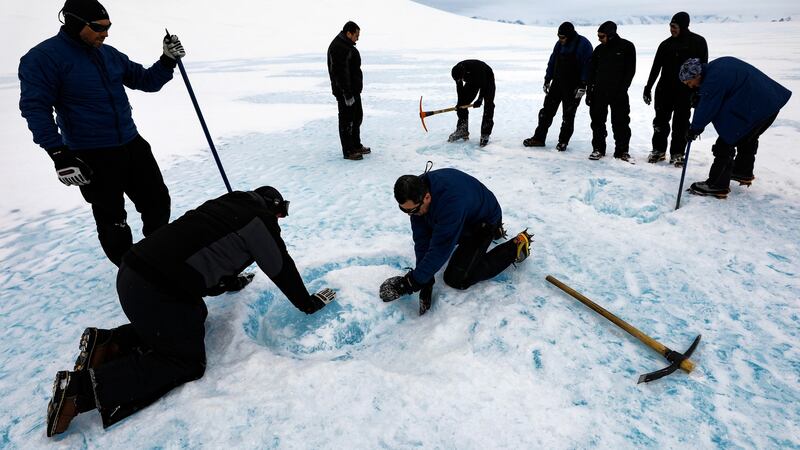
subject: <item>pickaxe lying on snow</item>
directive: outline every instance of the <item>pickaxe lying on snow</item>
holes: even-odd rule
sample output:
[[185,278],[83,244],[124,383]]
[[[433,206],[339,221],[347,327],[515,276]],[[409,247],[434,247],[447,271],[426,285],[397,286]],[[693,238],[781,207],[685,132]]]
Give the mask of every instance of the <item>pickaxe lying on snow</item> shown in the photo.
[[471,104],[465,105],[447,108],[439,110],[429,111],[423,111],[422,106],[422,97],[421,95],[419,105],[419,114],[424,130],[428,132],[424,119],[429,116],[441,113],[449,112],[454,111],[458,109],[464,109],[471,108],[474,106]]
[[688,349],[683,353],[674,351],[663,345],[614,315],[578,292],[551,276],[547,275],[546,280],[558,287],[584,304],[621,328],[664,356],[671,364],[664,369],[641,375],[640,376],[637,383],[654,381],[672,373],[679,368],[689,373],[695,368],[695,363],[688,359],[692,354],[698,345],[702,336],[698,335]]

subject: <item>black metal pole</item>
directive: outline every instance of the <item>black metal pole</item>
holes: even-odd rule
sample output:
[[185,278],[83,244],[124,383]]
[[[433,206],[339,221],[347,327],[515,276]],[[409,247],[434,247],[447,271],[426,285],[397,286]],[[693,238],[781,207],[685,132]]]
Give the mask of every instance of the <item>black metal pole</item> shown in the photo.
[[689,155],[692,141],[691,140],[687,142],[687,147],[685,152],[682,171],[677,198],[675,210],[679,209],[681,197],[684,181],[686,170],[688,163]]
[[[198,117],[216,163],[228,192],[232,192],[232,189],[221,162],[211,137],[197,100],[181,60],[177,58],[177,64],[188,91]],[[167,36],[170,36],[169,32],[167,30]]]

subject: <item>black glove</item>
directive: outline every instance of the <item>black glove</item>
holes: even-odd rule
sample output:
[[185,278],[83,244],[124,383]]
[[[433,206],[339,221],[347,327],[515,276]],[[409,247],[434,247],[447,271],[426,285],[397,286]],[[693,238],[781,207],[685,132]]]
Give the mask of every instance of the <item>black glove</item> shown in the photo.
[[704,130],[698,130],[692,129],[690,128],[687,132],[686,137],[687,141],[693,141],[697,139],[702,132]]
[[645,86],[643,94],[643,99],[646,105],[650,105],[652,100],[652,96],[651,89],[649,86]]
[[480,108],[482,104],[482,99],[480,98],[476,100],[472,105],[473,108]]
[[217,296],[227,292],[233,292],[240,291],[252,281],[254,277],[254,273],[247,272],[234,276],[222,276],[218,284],[208,289],[207,294],[209,296]]
[[551,80],[545,80],[544,84],[543,85],[543,90],[545,94],[548,94],[550,89]]
[[587,86],[583,83],[581,83],[578,87],[575,92],[575,99],[578,100],[578,105],[580,100],[587,92]]
[[431,282],[423,287],[420,291],[419,296],[419,314],[420,316],[426,313],[430,309],[432,302],[432,290],[436,280],[431,280]]
[[51,148],[46,150],[54,163],[57,174],[60,181],[67,186],[75,185],[76,186],[82,186],[90,184],[93,173],[92,169],[84,162],[73,154],[65,145],[59,147]]
[[385,302],[393,301],[404,295],[408,295],[422,288],[414,280],[411,274],[413,272],[409,271],[405,276],[397,276],[386,279],[381,285],[379,291],[380,298]]
[[332,302],[335,298],[336,292],[329,288],[325,288],[312,295],[316,300],[320,301],[326,305]]

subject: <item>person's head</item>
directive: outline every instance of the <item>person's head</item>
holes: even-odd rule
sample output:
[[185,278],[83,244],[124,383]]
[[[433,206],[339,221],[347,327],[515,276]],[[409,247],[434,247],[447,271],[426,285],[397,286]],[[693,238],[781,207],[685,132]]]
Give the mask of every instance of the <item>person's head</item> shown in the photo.
[[690,17],[688,13],[682,11],[675,14],[672,18],[670,24],[670,32],[672,37],[678,37],[683,31],[688,30],[689,25],[690,21]]
[[451,70],[451,77],[456,81],[463,80],[465,76],[465,72],[466,72],[463,66],[459,63],[454,66]]
[[356,23],[352,21],[348,21],[343,27],[342,31],[345,33],[346,37],[352,41],[353,43],[357,42],[360,36],[360,27]]
[[597,32],[598,40],[603,44],[607,43],[611,39],[617,36],[617,26],[615,22],[611,21],[606,21],[599,27]]
[[566,43],[577,35],[577,33],[572,23],[568,22],[563,22],[559,27],[557,33],[559,41],[562,45]]
[[702,82],[704,66],[698,58],[690,58],[683,63],[679,72],[679,80],[692,89],[699,87]]
[[101,46],[108,35],[108,30],[111,25],[107,11],[97,0],[66,0],[61,12],[64,18],[65,29],[68,34],[79,39],[88,45],[97,48]]
[[278,218],[288,217],[289,201],[284,199],[278,190],[270,186],[263,186],[256,189],[255,192],[262,196],[265,202],[268,210]]
[[404,175],[398,178],[394,186],[394,195],[401,211],[410,215],[423,215],[427,213],[430,207],[431,197],[429,190],[426,184],[420,176],[412,175]]

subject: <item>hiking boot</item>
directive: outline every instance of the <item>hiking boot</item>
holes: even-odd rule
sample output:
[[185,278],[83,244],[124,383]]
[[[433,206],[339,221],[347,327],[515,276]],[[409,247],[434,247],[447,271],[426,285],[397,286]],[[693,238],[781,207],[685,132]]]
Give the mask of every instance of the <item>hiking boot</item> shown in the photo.
[[467,120],[458,120],[457,124],[456,129],[448,138],[448,142],[455,142],[461,140],[465,141],[469,139],[468,124]]
[[526,259],[530,254],[530,249],[532,234],[527,233],[528,229],[527,228],[519,233],[513,240],[516,246],[516,254],[515,263],[520,263]]
[[354,161],[363,160],[363,158],[362,154],[356,151],[345,154],[343,158],[347,160],[352,160]]
[[633,161],[631,155],[627,152],[623,153],[613,155],[615,159],[619,159],[626,162],[631,162]]
[[566,151],[567,150],[567,146],[568,144],[560,142],[556,145],[556,150],[560,152]]
[[544,140],[539,139],[534,136],[529,138],[528,138],[523,141],[523,145],[526,147],[543,147],[546,145],[545,144]]
[[670,156],[670,164],[672,164],[676,167],[682,167],[684,164],[684,154],[676,154]]
[[690,187],[690,191],[694,194],[704,196],[712,196],[721,199],[725,199],[730,191],[730,188],[725,187],[725,188],[711,186],[706,182],[694,182]]
[[489,135],[481,135],[480,139],[479,144],[480,147],[484,147],[488,144],[489,140]]
[[[58,371],[53,386],[53,396],[48,405],[46,436],[50,437],[65,432],[73,418],[81,413],[95,409],[94,395],[91,391],[88,372],[79,372]],[[90,392],[86,392],[88,384]]]
[[662,161],[664,161],[666,158],[665,152],[659,152],[655,150],[654,150],[649,154],[648,159],[648,163],[656,163]]
[[598,160],[606,155],[598,150],[594,150],[589,156],[588,158],[591,160]]
[[731,180],[735,181],[740,183],[740,185],[751,186],[752,183],[755,178],[754,175],[731,174]]
[[354,150],[353,154],[354,153],[358,153],[362,155],[370,154],[371,153],[371,149],[362,145],[359,149]]
[[100,329],[91,327],[85,329],[81,337],[79,346],[80,352],[74,366],[74,371],[82,371],[90,368],[94,368],[98,367],[115,356],[119,351],[119,347],[111,341],[113,330]]

